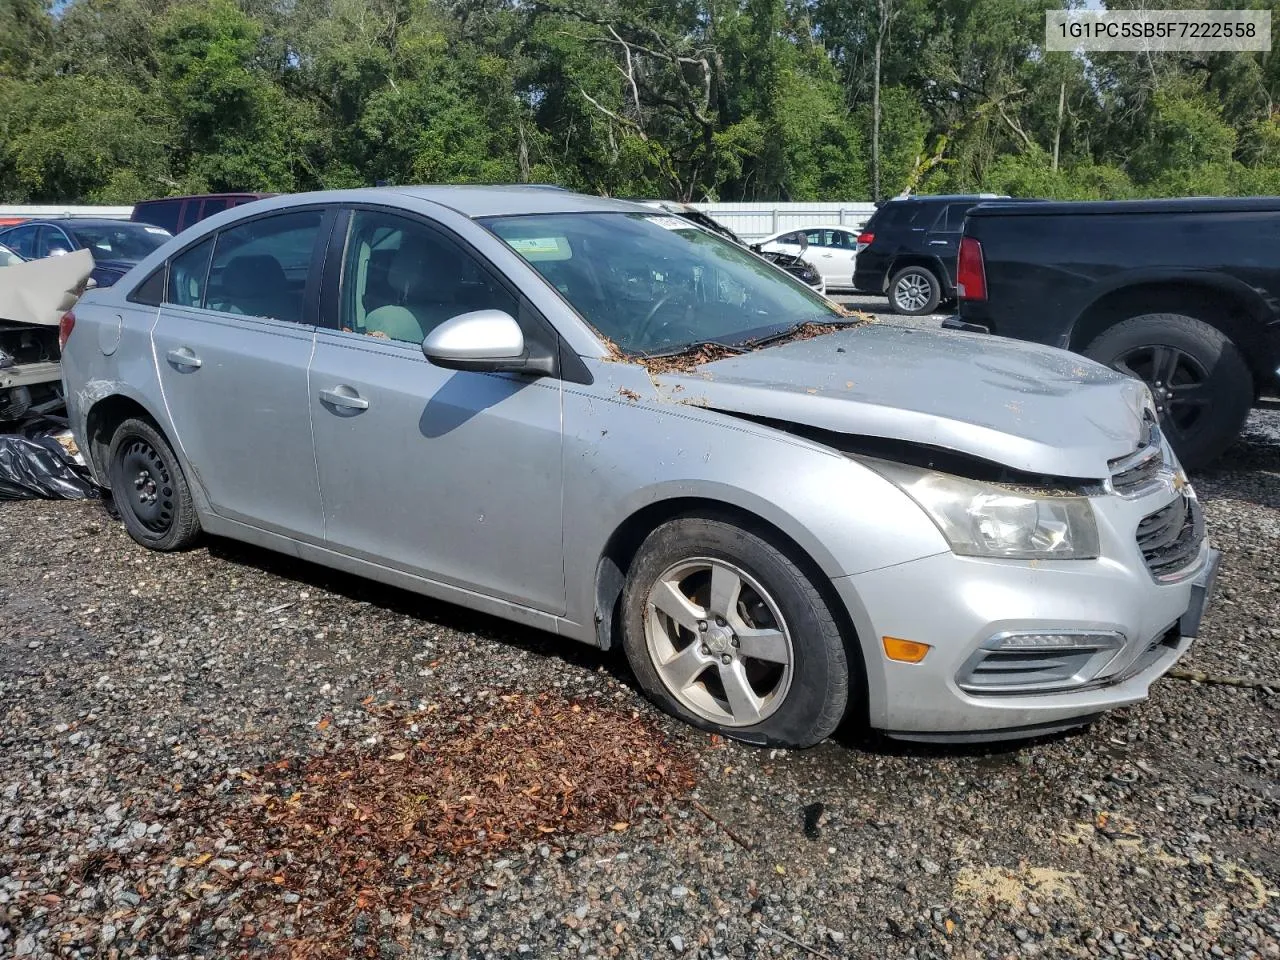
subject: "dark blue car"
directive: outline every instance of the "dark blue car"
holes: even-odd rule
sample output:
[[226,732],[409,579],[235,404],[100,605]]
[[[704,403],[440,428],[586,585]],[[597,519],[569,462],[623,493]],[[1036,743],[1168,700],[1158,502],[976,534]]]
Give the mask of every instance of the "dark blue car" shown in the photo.
[[110,287],[130,269],[171,237],[170,232],[160,227],[128,221],[90,218],[63,218],[28,221],[0,232],[0,243],[27,260],[59,255],[80,249],[89,249],[96,264],[92,276],[98,287]]

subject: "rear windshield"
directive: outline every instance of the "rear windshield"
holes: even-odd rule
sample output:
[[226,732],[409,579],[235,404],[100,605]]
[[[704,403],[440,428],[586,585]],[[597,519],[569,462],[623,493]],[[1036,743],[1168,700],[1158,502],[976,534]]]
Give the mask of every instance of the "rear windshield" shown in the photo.
[[123,221],[108,225],[77,225],[67,227],[80,246],[90,250],[95,259],[112,260],[140,261],[172,237],[166,229],[146,224]]

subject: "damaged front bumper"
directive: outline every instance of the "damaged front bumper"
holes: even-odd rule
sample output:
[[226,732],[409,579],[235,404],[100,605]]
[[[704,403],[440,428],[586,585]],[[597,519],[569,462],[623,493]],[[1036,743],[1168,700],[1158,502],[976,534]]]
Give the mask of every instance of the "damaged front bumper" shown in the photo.
[[[1192,643],[1214,586],[1219,555],[1204,543],[1179,583],[1156,583],[1143,565],[1105,557],[1092,561],[1023,562],[986,560],[943,554],[834,581],[862,637],[874,638],[876,654],[865,644],[871,726],[897,738],[930,741],[984,741],[1032,736],[1083,725],[1105,712],[1145,700],[1152,683],[1168,671]],[[878,647],[887,635],[930,645],[928,653],[919,664],[892,661]],[[1030,638],[1039,648],[1001,648],[1007,638]],[[1077,638],[1077,645],[1047,650],[1048,638]]]

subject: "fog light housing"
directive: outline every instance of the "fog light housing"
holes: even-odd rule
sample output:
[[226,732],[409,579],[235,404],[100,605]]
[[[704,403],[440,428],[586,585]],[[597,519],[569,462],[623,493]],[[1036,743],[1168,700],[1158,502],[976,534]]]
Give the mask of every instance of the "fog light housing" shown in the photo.
[[1067,690],[1085,685],[1098,678],[1115,659],[1126,643],[1125,635],[1116,631],[1064,630],[1060,631],[1010,631],[997,634],[988,639],[963,666],[956,678],[957,685],[966,692],[980,695],[1046,693]]

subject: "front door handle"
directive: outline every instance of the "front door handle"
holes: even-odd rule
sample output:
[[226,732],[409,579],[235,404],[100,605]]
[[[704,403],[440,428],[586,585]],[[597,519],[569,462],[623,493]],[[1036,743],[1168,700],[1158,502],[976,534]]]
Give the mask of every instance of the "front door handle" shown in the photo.
[[346,385],[342,385],[331,389],[320,390],[319,395],[321,401],[331,406],[343,409],[359,411],[369,409],[369,401],[363,398],[352,388]]
[[168,351],[167,356],[168,360],[175,366],[193,368],[193,369],[201,367],[203,361],[189,348],[185,346]]

